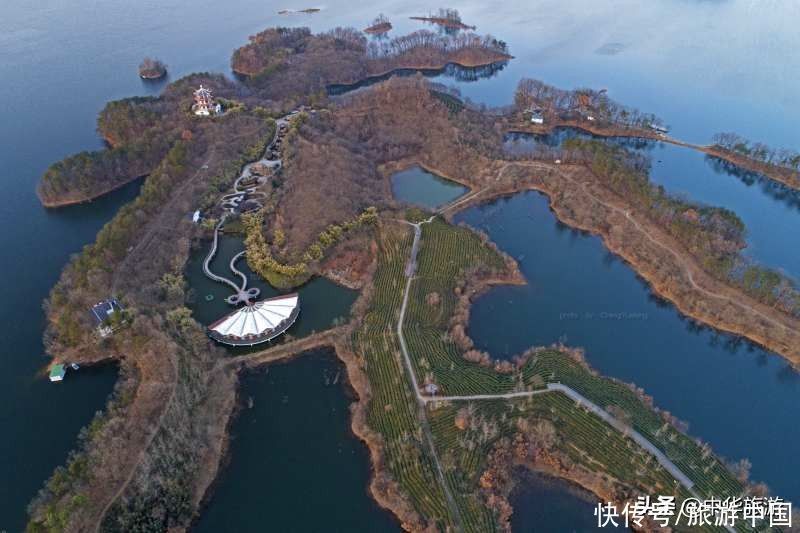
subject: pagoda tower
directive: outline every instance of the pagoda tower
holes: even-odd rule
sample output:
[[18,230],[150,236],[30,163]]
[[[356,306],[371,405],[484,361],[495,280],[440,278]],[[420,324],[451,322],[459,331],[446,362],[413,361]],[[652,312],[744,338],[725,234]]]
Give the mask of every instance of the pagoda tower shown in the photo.
[[219,105],[215,103],[211,90],[205,87],[201,84],[199,88],[193,93],[195,102],[192,108],[195,115],[202,116],[208,116],[212,114],[212,112],[216,113],[219,112]]

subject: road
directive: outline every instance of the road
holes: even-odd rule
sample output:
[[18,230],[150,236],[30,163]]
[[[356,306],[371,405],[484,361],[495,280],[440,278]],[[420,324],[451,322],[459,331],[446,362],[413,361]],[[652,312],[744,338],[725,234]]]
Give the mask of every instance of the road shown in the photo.
[[[693,482],[655,445],[638,432],[615,418],[604,409],[586,398],[575,390],[561,383],[549,383],[546,388],[530,391],[520,391],[501,394],[450,396],[440,396],[423,394],[414,371],[412,362],[403,332],[403,326],[411,285],[416,272],[416,262],[422,230],[421,226],[432,221],[434,217],[418,223],[405,222],[413,227],[414,235],[411,252],[405,271],[406,283],[396,329],[405,367],[412,385],[417,401],[421,407],[422,423],[427,426],[424,407],[427,403],[441,401],[459,402],[464,401],[491,401],[527,398],[547,393],[563,393],[588,409],[614,428],[626,434],[635,442],[649,453],[682,485],[692,494],[696,495]],[[431,448],[439,476],[449,500],[453,500],[445,481],[442,469],[429,430],[424,431]]]

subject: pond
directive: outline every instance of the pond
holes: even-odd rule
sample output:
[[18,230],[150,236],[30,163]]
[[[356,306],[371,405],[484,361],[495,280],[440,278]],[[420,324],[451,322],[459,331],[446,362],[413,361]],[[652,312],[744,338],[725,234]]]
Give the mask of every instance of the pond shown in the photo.
[[466,193],[469,189],[464,186],[431,173],[419,166],[412,166],[411,168],[395,173],[391,177],[393,195],[398,201],[431,209],[436,209],[451,202]]
[[344,367],[330,350],[306,352],[291,362],[271,365],[260,371],[243,376],[240,392],[243,407],[233,425],[229,464],[222,471],[214,494],[193,530],[198,533],[228,531],[261,533],[267,530],[301,532],[328,531],[358,531],[371,532],[400,531],[399,524],[369,496],[367,486],[370,475],[369,455],[366,446],[351,432],[349,405],[352,401]]
[[550,211],[547,197],[532,191],[463,211],[455,219],[484,231],[502,249],[517,259],[528,285],[496,287],[477,299],[470,314],[469,331],[478,348],[498,358],[509,358],[533,345],[548,345],[559,342],[585,348],[588,362],[602,374],[634,383],[654,398],[655,405],[689,423],[689,434],[709,442],[717,453],[731,460],[747,458],[752,462],[752,479],[767,482],[777,496],[800,500],[800,457],[788,443],[800,440],[800,426],[787,422],[800,417],[800,376],[781,358],[740,339],[711,330],[681,316],[672,305],[657,298],[629,266],[607,251],[599,238],[575,231],[559,223]]
[[[296,290],[300,297],[301,312],[296,321],[286,333],[295,338],[301,337],[330,328],[337,323],[348,320],[351,306],[358,296],[358,292],[341,286],[323,277],[315,277]],[[203,242],[202,246],[193,252],[185,270],[190,289],[190,307],[196,320],[206,326],[233,311],[234,307],[225,302],[225,298],[234,292],[226,285],[211,280],[202,273],[202,264],[208,252],[209,242]],[[240,283],[240,279],[230,272],[229,265],[231,258],[244,249],[242,239],[238,236],[222,234],[220,238],[218,251],[209,268],[215,273]],[[258,287],[261,291],[259,300],[291,291],[277,291],[248,268],[245,258],[241,258],[235,266],[248,276],[248,287]],[[225,347],[229,350],[238,354],[249,349]],[[260,350],[269,344],[255,346]]]

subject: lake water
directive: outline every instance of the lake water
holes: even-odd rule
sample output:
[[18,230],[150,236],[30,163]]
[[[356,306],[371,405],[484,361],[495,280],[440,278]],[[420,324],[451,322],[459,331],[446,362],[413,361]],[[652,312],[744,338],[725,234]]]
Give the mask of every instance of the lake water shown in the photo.
[[[512,531],[519,533],[579,533],[598,530],[596,518],[593,513],[596,506],[595,496],[567,482],[536,473],[521,470],[516,473],[518,481],[509,498],[514,510],[511,521]],[[609,524],[604,529],[618,529]]]
[[272,365],[261,371],[243,377],[240,393],[243,408],[233,426],[230,462],[220,478],[216,493],[194,529],[197,533],[282,531],[303,532],[325,531],[336,532],[367,532],[400,531],[399,524],[367,495],[370,465],[367,447],[351,433],[349,405],[353,399],[347,393],[346,371],[333,352],[324,350],[306,353],[290,363]]
[[673,306],[653,296],[648,287],[629,266],[607,251],[599,238],[575,231],[559,223],[550,211],[547,197],[533,191],[469,209],[455,218],[482,230],[502,249],[517,259],[528,285],[495,287],[476,301],[470,317],[469,332],[479,349],[488,350],[494,357],[509,358],[528,348],[560,342],[585,348],[588,362],[602,374],[637,384],[654,398],[655,404],[689,423],[689,434],[710,442],[716,453],[733,460],[748,458],[752,463],[752,478],[767,483],[777,495],[798,501],[800,497],[800,458],[788,443],[800,439],[800,427],[788,422],[800,416],[800,376],[777,356],[728,335],[717,333],[682,317]]
[[418,166],[414,166],[408,169],[398,172],[391,176],[393,197],[402,202],[427,208],[434,209],[447,204],[466,193],[469,189],[459,184],[433,174]]
[[[78,431],[103,404],[115,378],[114,367],[80,372],[58,386],[47,383],[38,372],[47,360],[41,357],[43,318],[40,305],[70,255],[92,240],[97,231],[135,192],[135,185],[90,205],[50,212],[41,208],[33,193],[37,179],[50,163],[77,151],[101,147],[95,131],[95,115],[109,99],[157,93],[165,83],[141,83],[135,68],[144,55],[157,55],[169,65],[171,80],[194,71],[228,71],[230,54],[247,36],[271,25],[309,25],[316,31],[343,25],[365,26],[381,11],[393,20],[396,35],[425,26],[407,17],[427,13],[431,5],[419,2],[359,4],[332,0],[317,15],[276,16],[287,5],[270,0],[234,0],[223,6],[209,0],[83,1],[44,0],[36,3],[8,0],[0,20],[0,81],[0,114],[0,185],[3,263],[0,352],[0,420],[5,438],[0,440],[0,481],[0,498],[0,530],[21,531],[25,520],[25,506],[54,467],[63,463]],[[705,143],[715,131],[730,130],[776,145],[800,147],[800,107],[795,104],[800,88],[800,34],[796,30],[800,4],[738,0],[711,2],[616,0],[612,2],[544,0],[532,11],[527,3],[489,4],[472,0],[456,4],[466,22],[507,41],[516,58],[494,76],[479,82],[455,81],[464,93],[475,100],[499,105],[508,104],[520,76],[533,76],[562,87],[606,87],[613,98],[662,116],[678,137]],[[663,387],[677,390],[700,411],[704,409],[706,383],[727,380],[743,399],[723,408],[714,403],[721,425],[741,428],[755,419],[754,428],[716,433],[695,420],[692,430],[697,435],[708,434],[715,448],[728,455],[753,457],[755,474],[782,491],[780,480],[797,471],[797,462],[787,461],[775,481],[754,456],[791,449],[795,378],[770,357],[742,353],[721,357],[711,373],[702,359],[715,356],[699,351],[697,372],[708,372],[702,388],[671,366],[660,378]],[[792,245],[797,225],[774,225],[774,236]],[[681,400],[677,392],[666,395],[653,389],[658,404]],[[315,480],[335,495],[338,480],[319,477]],[[647,304],[646,290],[634,302],[636,308]],[[643,352],[654,343],[650,338],[640,338]],[[748,361],[743,367],[725,361]],[[665,331],[676,326],[665,320]]]
[[[667,143],[637,139],[611,137],[602,140],[646,154],[652,161],[650,176],[653,182],[663,186],[667,192],[707,205],[728,208],[739,216],[747,228],[745,254],[760,263],[780,270],[796,280],[800,280],[800,246],[787,246],[785,228],[800,228],[800,193],[769,180],[757,174],[740,170],[695,150]],[[557,128],[549,135],[536,135],[513,133],[506,137],[505,146],[509,153],[520,154],[537,150],[541,147],[554,148],[569,138],[598,138],[573,128]]]

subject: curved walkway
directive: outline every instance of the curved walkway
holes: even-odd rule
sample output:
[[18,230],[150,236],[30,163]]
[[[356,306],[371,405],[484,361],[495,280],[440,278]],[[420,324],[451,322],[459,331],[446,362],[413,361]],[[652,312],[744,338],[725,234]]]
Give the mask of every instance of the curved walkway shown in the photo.
[[[206,276],[214,281],[226,284],[238,293],[241,289],[234,282],[222,276],[215,274],[210,268],[210,264],[217,252],[219,240],[219,232],[227,217],[227,215],[223,215],[215,228],[213,239],[212,246],[203,263],[202,268],[203,272]],[[245,276],[244,280],[245,286],[247,281]]]
[[236,268],[235,263],[245,255],[246,251],[241,251],[232,258],[229,264],[229,267],[232,272],[237,275],[242,279],[242,284],[239,288],[239,292],[244,291],[247,287],[248,280],[246,275],[242,272]]
[[[252,195],[257,194],[266,199],[266,193],[257,191],[257,186],[240,187],[241,181],[252,176],[250,168],[255,164],[267,160],[263,157],[259,160],[246,164],[232,186],[234,192],[223,195],[220,200],[220,205],[225,212],[214,229],[212,245],[202,265],[203,274],[211,280],[225,284],[232,288],[236,293],[232,298],[239,294],[239,298],[236,302],[244,301],[242,297],[246,291],[248,280],[246,275],[235,267],[235,263],[247,252],[243,251],[234,256],[229,263],[229,269],[243,281],[240,287],[234,281],[213,272],[209,267],[218,250],[219,242],[219,234],[228,216],[234,214],[236,208],[246,194]],[[287,116],[276,120],[275,132],[264,153],[271,151],[279,137],[281,127],[289,122]]]

